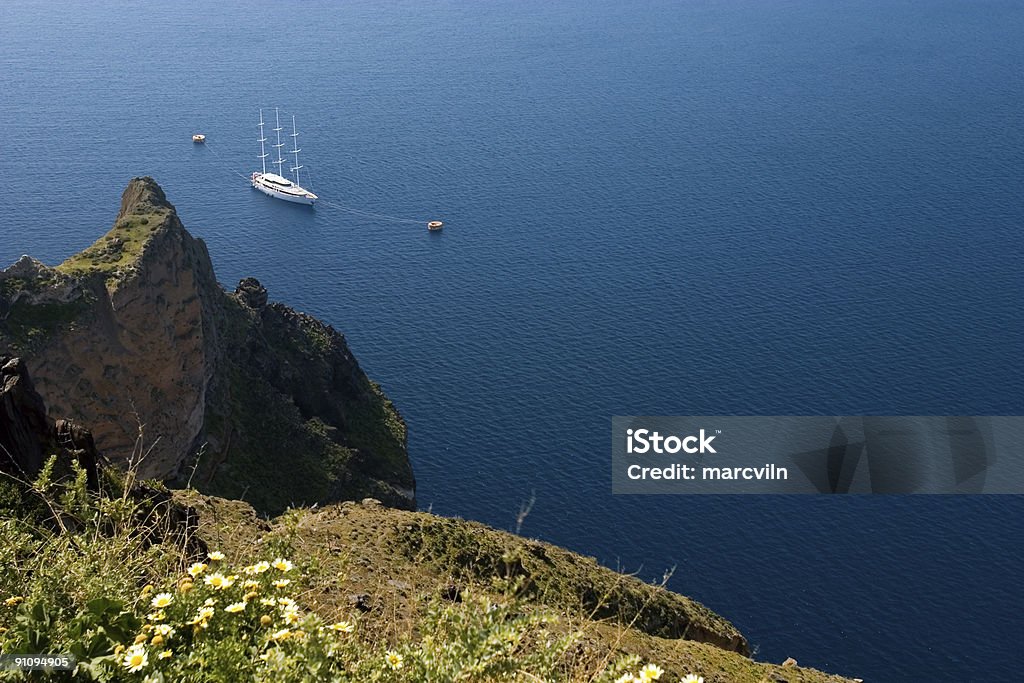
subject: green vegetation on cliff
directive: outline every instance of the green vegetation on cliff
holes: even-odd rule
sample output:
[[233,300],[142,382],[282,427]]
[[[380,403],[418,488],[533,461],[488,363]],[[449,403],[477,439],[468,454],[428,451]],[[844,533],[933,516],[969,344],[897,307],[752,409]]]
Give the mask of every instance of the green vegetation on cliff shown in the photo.
[[408,507],[415,484],[406,450],[406,425],[382,391],[360,371],[340,334],[319,321],[277,304],[266,304],[266,291],[251,278],[223,303],[220,328],[222,353],[219,380],[211,385],[203,438],[213,445],[197,457],[194,471],[186,470],[179,483],[189,479],[202,490],[250,502],[259,510],[278,513],[290,505],[376,497],[392,505]]
[[18,301],[11,306],[7,317],[0,319],[0,337],[7,340],[8,350],[24,355],[42,346],[49,337],[68,328],[81,316],[88,311],[88,303],[80,300],[68,302],[45,302],[34,304]]
[[59,272],[27,257],[23,258],[9,269],[0,272],[0,351],[15,352],[22,355],[29,354],[43,347],[48,339],[66,331],[87,314],[95,299],[88,287],[77,286],[73,280]]
[[143,211],[136,215],[120,218],[109,232],[95,244],[83,251],[71,257],[57,267],[58,271],[68,275],[90,275],[100,273],[114,276],[123,274],[125,270],[135,265],[151,235],[167,220],[170,212],[166,209],[154,207],[148,209],[140,207]]
[[[700,674],[706,683],[842,683],[847,680],[807,669],[755,663],[739,652],[745,643],[725,620],[689,600],[614,572],[560,549],[465,522],[385,508],[375,501],[290,511],[272,522],[263,521],[249,505],[182,490],[169,497],[164,489],[117,476],[103,478],[98,492],[88,488],[85,472],[73,464],[59,477],[53,458],[34,481],[0,485],[0,651],[26,653],[68,652],[76,656],[78,680],[194,682],[233,681],[369,681],[413,683],[432,681],[531,681],[611,683],[626,674],[676,682],[684,674]],[[667,638],[666,624],[694,623],[732,648],[694,640],[697,630]],[[595,603],[576,599],[593,591],[598,593]],[[23,680],[18,673],[6,673],[1,680]]]
[[158,230],[172,229],[176,218],[173,206],[168,203],[165,195],[152,178],[144,177],[133,180],[124,193],[120,212],[112,229],[90,247],[72,256],[56,267],[57,271],[70,276],[102,274],[108,278],[126,276],[136,267],[147,245]]

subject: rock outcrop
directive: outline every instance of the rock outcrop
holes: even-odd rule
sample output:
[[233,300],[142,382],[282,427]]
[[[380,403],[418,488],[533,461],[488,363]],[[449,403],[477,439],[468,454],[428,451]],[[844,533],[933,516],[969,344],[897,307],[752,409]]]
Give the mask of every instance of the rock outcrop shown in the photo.
[[[106,476],[90,429],[65,419],[53,419],[48,416],[43,398],[36,391],[24,363],[18,358],[0,355],[0,471],[11,476],[21,501],[17,511],[32,518],[35,507],[36,522],[67,532],[83,526],[84,520],[66,511],[51,490],[38,489],[37,477],[47,468],[49,482],[74,482],[79,473],[84,473],[85,486],[91,494],[120,497],[131,500],[135,506],[133,522],[137,539],[145,545],[174,542],[185,557],[205,557],[206,545],[197,534],[198,518],[195,509],[176,500],[167,488],[138,480],[134,477]],[[11,502],[8,488],[7,503]]]
[[24,258],[0,276],[0,299],[9,298],[8,311],[0,325],[0,342],[7,341],[24,359],[52,414],[73,416],[91,425],[100,448],[116,460],[127,461],[134,451],[144,448],[149,452],[140,469],[145,476],[166,477],[173,473],[202,431],[205,396],[215,368],[216,330],[213,324],[218,288],[205,244],[187,234],[161,189],[153,181],[134,180],[125,192],[114,229],[92,246],[54,269]]
[[92,435],[88,430],[68,420],[60,419],[55,421],[48,416],[43,399],[35,390],[24,364],[19,358],[0,355],[0,470],[26,482],[34,480],[50,456],[57,456],[57,468],[67,470],[73,460],[86,474],[87,487],[94,492],[99,490],[98,455]]
[[138,462],[140,475],[170,481],[190,479],[200,490],[246,499],[265,512],[277,512],[287,506],[374,496],[393,506],[414,507],[414,479],[405,448],[405,426],[395,408],[361,370],[340,333],[310,317],[269,301],[266,291],[256,280],[244,279],[233,295],[218,286],[206,245],[186,231],[160,187],[151,178],[135,178],[126,189],[114,227],[92,246],[53,269],[25,256],[0,274],[0,350],[21,355],[52,415],[66,415],[92,426],[96,445],[114,463]]

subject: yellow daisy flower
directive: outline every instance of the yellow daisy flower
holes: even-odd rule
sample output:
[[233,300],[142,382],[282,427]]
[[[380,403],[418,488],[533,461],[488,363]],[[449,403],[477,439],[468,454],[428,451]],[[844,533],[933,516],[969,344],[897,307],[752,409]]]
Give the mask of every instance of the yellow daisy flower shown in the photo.
[[134,645],[129,648],[122,661],[123,666],[132,673],[140,671],[148,665],[148,655],[144,646],[140,645]]
[[226,576],[218,572],[207,576],[204,580],[204,582],[212,587],[216,590],[224,590],[232,586],[234,582],[233,577]]
[[350,633],[354,631],[354,625],[347,621],[340,621],[333,624],[328,627],[332,630],[338,632]]
[[225,557],[224,553],[220,551],[213,551],[208,554],[208,558],[212,561],[224,561]]
[[397,670],[401,669],[404,663],[404,659],[402,655],[390,650],[385,653],[385,660],[388,666],[393,670]]
[[187,569],[187,573],[193,578],[195,578],[202,574],[207,568],[208,566],[206,563],[198,562],[193,564]]
[[246,602],[239,602],[237,603],[233,603],[225,607],[224,610],[229,613],[238,613],[244,611],[246,607]]
[[161,609],[169,606],[173,601],[173,596],[169,593],[159,593],[152,599],[151,604],[153,608]]
[[656,665],[652,663],[646,665],[640,670],[639,675],[640,680],[646,683],[650,681],[658,680],[664,672],[663,670]]
[[208,620],[212,618],[215,613],[215,609],[211,606],[204,606],[199,609],[195,617],[187,623],[190,625],[197,625],[205,627]]
[[287,559],[278,558],[272,563],[273,567],[283,572],[287,572],[293,570],[293,564]]

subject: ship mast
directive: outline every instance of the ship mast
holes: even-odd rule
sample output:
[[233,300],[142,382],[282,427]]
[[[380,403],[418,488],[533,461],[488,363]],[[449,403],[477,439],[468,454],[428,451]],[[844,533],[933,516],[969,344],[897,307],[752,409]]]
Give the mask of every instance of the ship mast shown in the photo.
[[295,173],[295,185],[301,187],[299,180],[299,169],[303,167],[298,162],[298,153],[300,150],[297,145],[297,140],[298,134],[296,130],[295,117],[293,114],[293,132],[291,136],[293,139],[293,149],[288,152],[294,154],[295,162],[295,166],[290,169]]
[[262,109],[260,109],[260,123],[259,121],[260,137],[259,141],[261,146],[261,152],[260,156],[262,163],[262,171],[265,176],[266,173],[266,159],[268,155],[265,151],[265,144],[266,140],[264,132],[264,122],[262,113]]
[[272,129],[277,133],[277,144],[273,145],[277,150],[278,159],[272,163],[278,166],[278,175],[283,177],[282,168],[284,161],[281,154],[281,147],[285,146],[281,141],[280,131],[282,130],[280,125],[278,108],[275,108],[276,128]]

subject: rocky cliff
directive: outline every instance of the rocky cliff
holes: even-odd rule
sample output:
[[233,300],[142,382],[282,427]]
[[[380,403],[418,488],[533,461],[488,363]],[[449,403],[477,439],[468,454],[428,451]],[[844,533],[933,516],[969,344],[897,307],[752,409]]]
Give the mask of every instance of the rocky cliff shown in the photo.
[[0,354],[0,471],[26,483],[35,479],[50,456],[56,456],[56,465],[68,470],[72,461],[86,474],[88,488],[94,492],[99,490],[98,455],[92,435],[89,431],[67,420],[49,418],[43,399],[36,391],[24,365],[20,359]]
[[26,256],[0,274],[0,351],[21,355],[52,415],[68,416],[92,426],[96,446],[116,464],[136,463],[142,476],[172,481],[190,480],[199,490],[247,500],[262,511],[277,512],[289,505],[375,497],[397,507],[414,507],[414,479],[405,448],[405,426],[395,408],[361,370],[341,334],[313,318],[268,301],[266,290],[255,280],[246,278],[232,294],[219,287],[205,244],[187,233],[160,187],[150,178],[135,178],[128,184],[113,228],[90,247],[52,269]]

